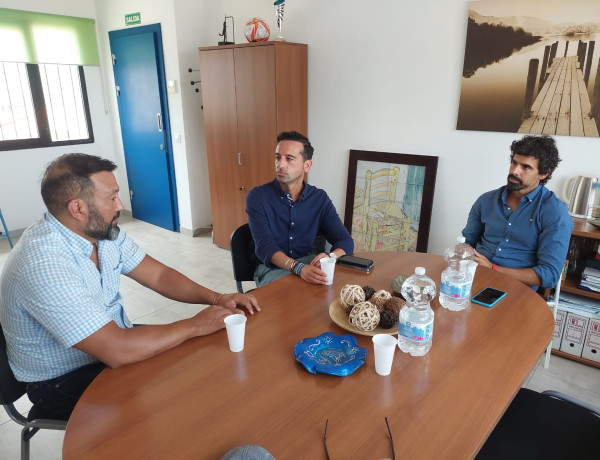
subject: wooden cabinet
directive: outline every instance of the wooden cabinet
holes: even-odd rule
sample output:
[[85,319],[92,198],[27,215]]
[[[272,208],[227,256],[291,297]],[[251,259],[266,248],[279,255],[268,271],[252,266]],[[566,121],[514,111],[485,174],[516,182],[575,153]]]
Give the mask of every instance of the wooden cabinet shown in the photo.
[[270,181],[275,177],[274,155],[277,135],[281,131],[295,130],[307,135],[307,45],[286,42],[262,42],[248,44],[199,48],[201,82],[209,175],[213,232],[213,242],[220,247],[229,248],[229,238],[234,229],[246,222],[245,201],[247,192],[254,187]]
[[[586,219],[580,218],[574,218],[574,227],[572,232],[572,236],[585,237],[584,251],[586,255],[591,253],[596,240],[600,240],[600,230],[588,223]],[[561,283],[560,291],[556,294],[560,297],[560,292],[567,292],[594,299],[600,300],[600,293],[584,290],[579,288],[581,277],[580,275],[570,274]],[[600,367],[600,363],[566,353],[553,348],[551,353],[596,367]]]

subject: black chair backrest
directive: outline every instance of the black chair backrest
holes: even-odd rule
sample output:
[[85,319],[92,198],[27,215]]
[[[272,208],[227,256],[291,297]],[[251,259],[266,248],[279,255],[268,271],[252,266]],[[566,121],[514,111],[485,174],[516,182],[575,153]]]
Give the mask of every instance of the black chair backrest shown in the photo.
[[246,281],[253,281],[255,269],[259,262],[255,254],[255,250],[254,241],[248,224],[244,224],[236,229],[231,236],[230,241],[234,278],[237,282]]
[[8,362],[7,351],[7,347],[1,324],[0,327],[0,404],[12,404],[22,396],[26,391],[26,384],[17,380],[16,379],[12,371]]

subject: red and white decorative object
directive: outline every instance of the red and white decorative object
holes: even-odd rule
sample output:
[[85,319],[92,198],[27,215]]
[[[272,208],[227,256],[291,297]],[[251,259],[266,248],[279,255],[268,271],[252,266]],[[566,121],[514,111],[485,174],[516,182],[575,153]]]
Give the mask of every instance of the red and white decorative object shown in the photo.
[[250,42],[254,42],[267,41],[270,36],[270,29],[267,23],[263,19],[256,17],[254,17],[246,23],[245,27],[244,32],[246,39]]

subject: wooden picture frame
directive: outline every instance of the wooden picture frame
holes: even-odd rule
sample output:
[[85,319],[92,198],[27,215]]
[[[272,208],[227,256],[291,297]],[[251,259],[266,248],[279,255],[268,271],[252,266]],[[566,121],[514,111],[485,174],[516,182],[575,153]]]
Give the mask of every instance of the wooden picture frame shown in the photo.
[[354,239],[356,252],[365,251],[391,251],[389,250],[427,252],[428,241],[438,161],[438,156],[428,156],[357,150],[350,150],[344,224]]

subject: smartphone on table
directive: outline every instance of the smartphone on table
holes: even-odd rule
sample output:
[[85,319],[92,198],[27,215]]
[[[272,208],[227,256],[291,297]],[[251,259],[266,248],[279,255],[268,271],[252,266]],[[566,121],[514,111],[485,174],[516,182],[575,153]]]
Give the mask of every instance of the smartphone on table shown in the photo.
[[344,255],[339,257],[337,261],[338,264],[365,271],[368,273],[374,266],[373,260],[349,255]]
[[491,287],[487,287],[472,297],[471,301],[487,307],[491,307],[498,303],[500,300],[506,296],[506,292],[501,290],[496,289]]

